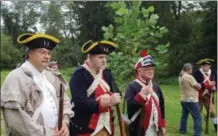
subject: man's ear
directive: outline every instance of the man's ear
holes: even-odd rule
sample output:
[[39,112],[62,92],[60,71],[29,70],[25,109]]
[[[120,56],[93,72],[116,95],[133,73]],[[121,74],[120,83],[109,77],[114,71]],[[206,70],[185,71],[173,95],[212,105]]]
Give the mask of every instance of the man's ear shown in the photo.
[[89,54],[88,55],[88,59],[92,59],[93,57],[93,55]]
[[27,53],[28,57],[28,58],[32,57],[34,52],[35,51],[31,50]]
[[32,56],[32,51],[31,51],[27,53],[27,56],[30,57]]

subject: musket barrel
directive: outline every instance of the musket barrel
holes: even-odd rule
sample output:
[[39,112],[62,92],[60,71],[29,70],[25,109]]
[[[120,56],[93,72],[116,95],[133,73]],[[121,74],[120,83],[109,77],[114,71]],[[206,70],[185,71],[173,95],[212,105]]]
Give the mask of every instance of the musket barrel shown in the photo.
[[59,107],[58,120],[58,130],[60,130],[62,126],[63,111],[63,98],[64,100],[63,96],[64,98],[63,91],[63,84],[60,84],[60,93],[59,98],[60,96],[59,101]]

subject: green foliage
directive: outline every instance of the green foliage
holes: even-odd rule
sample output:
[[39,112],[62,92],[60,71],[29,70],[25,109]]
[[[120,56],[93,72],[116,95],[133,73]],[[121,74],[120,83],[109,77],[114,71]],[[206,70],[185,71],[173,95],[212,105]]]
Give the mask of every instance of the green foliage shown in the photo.
[[13,44],[17,43],[16,40],[19,35],[24,32],[31,31],[35,32],[36,30],[37,32],[35,24],[38,22],[38,18],[40,15],[40,11],[42,6],[42,2],[40,1],[29,2],[27,1],[12,1],[12,5],[5,4],[4,2],[2,3],[1,10],[1,14],[3,22],[3,24],[2,31],[7,35],[13,36],[12,37]]
[[[113,10],[115,10],[116,15],[114,18],[115,25],[103,26],[102,29],[105,33],[104,34],[104,38],[116,42],[119,46],[117,53],[111,54],[109,67],[111,68],[115,77],[119,84],[122,84],[124,81],[126,84],[131,80],[132,80],[135,75],[134,66],[137,61],[139,57],[138,55],[140,50],[144,49],[148,50],[151,55],[157,60],[158,54],[162,54],[162,58],[167,51],[168,51],[169,43],[165,44],[159,44],[160,40],[167,31],[166,27],[161,27],[157,24],[159,17],[158,15],[154,13],[154,8],[155,7],[151,6],[146,9],[140,7],[141,3],[140,1],[131,2],[127,7],[126,2],[114,2],[110,5]],[[158,64],[162,65],[167,63],[163,61],[159,61]]]
[[62,14],[61,16],[60,3],[52,1],[52,2],[47,5],[44,6],[46,6],[46,10],[44,10],[43,14],[40,19],[43,26],[46,31],[45,32],[45,33],[50,34],[51,34],[56,37],[60,37],[61,33],[60,29],[61,30],[63,30],[63,26],[61,26],[65,23],[64,22]]
[[12,42],[12,38],[9,36],[7,36],[3,34],[1,34],[1,68],[15,68],[18,62],[22,62],[22,57],[19,49],[15,48]]
[[[207,1],[209,2],[202,3],[202,6],[205,10],[205,17],[203,19],[202,23],[203,29],[202,27],[203,33],[203,40],[202,45],[203,49],[201,50],[207,50],[202,53],[202,57],[208,57],[216,60],[217,58],[217,1]],[[216,69],[217,67],[218,66],[213,67]],[[215,64],[216,66],[216,63]]]
[[[157,65],[156,73],[160,76],[169,76],[173,75],[177,76],[184,63],[190,62],[194,64],[200,59],[207,57],[217,60],[217,1],[207,1],[203,2],[195,1],[191,3],[186,1],[133,1],[116,2],[112,1],[51,1],[47,2],[37,1],[15,1],[7,2],[3,1],[1,7],[2,26],[1,32],[5,35],[11,36],[13,45],[17,44],[17,38],[19,34],[30,31],[36,32],[47,33],[57,37],[61,40],[60,46],[54,51],[52,59],[58,60],[62,66],[75,66],[79,63],[82,63],[86,56],[81,53],[80,48],[86,41],[91,39],[96,40],[102,40],[103,38],[117,42],[120,46],[117,52],[122,52],[127,62],[129,58],[125,57],[126,53],[132,58],[138,56],[138,52],[142,49],[147,49],[154,58]],[[14,46],[22,51],[21,46]],[[217,68],[215,60],[213,68]],[[9,65],[1,63],[5,66]],[[129,62],[134,62],[134,59]],[[168,47],[169,43],[172,45]]]
[[112,23],[113,15],[114,14],[112,10],[104,5],[108,3],[104,1],[76,1],[73,6],[72,8],[74,9],[76,16],[75,21],[76,19],[76,24],[79,32],[78,37],[80,46],[82,46],[86,41],[91,40],[95,41],[100,40],[102,40],[103,36],[103,33],[101,29],[101,26],[106,25],[108,25]]
[[78,44],[72,42],[72,40],[68,38],[60,38],[61,43],[58,45],[57,46],[52,52],[53,52],[52,55],[52,60],[57,60],[58,62],[61,66],[62,67],[68,67],[77,66],[77,64],[78,64],[82,54],[80,52],[80,46],[78,46]]

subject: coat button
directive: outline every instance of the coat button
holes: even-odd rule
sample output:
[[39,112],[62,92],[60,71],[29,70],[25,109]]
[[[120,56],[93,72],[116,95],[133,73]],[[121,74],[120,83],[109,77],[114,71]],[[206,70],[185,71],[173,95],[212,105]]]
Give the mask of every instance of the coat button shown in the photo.
[[79,127],[80,130],[83,130],[81,129],[83,128]]

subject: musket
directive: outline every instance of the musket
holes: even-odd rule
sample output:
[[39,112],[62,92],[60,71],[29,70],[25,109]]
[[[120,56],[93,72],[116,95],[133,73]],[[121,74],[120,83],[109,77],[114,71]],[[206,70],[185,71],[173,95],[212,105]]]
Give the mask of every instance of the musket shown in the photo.
[[63,91],[64,93],[63,88],[63,84],[60,84],[60,88],[59,101],[59,106],[58,119],[58,130],[60,130],[62,126],[63,111],[63,102],[64,98]]
[[[118,103],[116,106],[117,115],[119,123],[120,132],[120,136],[126,136],[125,125],[125,123],[122,119],[119,105]],[[118,89],[114,81],[113,80],[112,85],[113,91],[116,90],[118,90]],[[117,92],[119,91],[115,91]]]
[[205,134],[208,134],[209,121],[210,113],[210,107],[212,102],[213,96],[213,92],[210,93],[210,98],[209,105],[207,109],[206,121],[205,126],[206,124],[205,129]]
[[121,117],[121,114],[119,105],[117,104],[116,106],[117,114],[119,122],[120,132],[121,136],[126,136],[125,125],[125,124]]
[[[210,95],[210,99],[208,107],[206,110],[207,112],[206,118],[205,122],[206,120],[205,125],[205,134],[206,134],[210,133],[208,132],[209,124],[210,110],[211,105],[213,97],[213,92],[211,92]],[[211,80],[214,81],[216,80],[216,78],[214,75]]]

